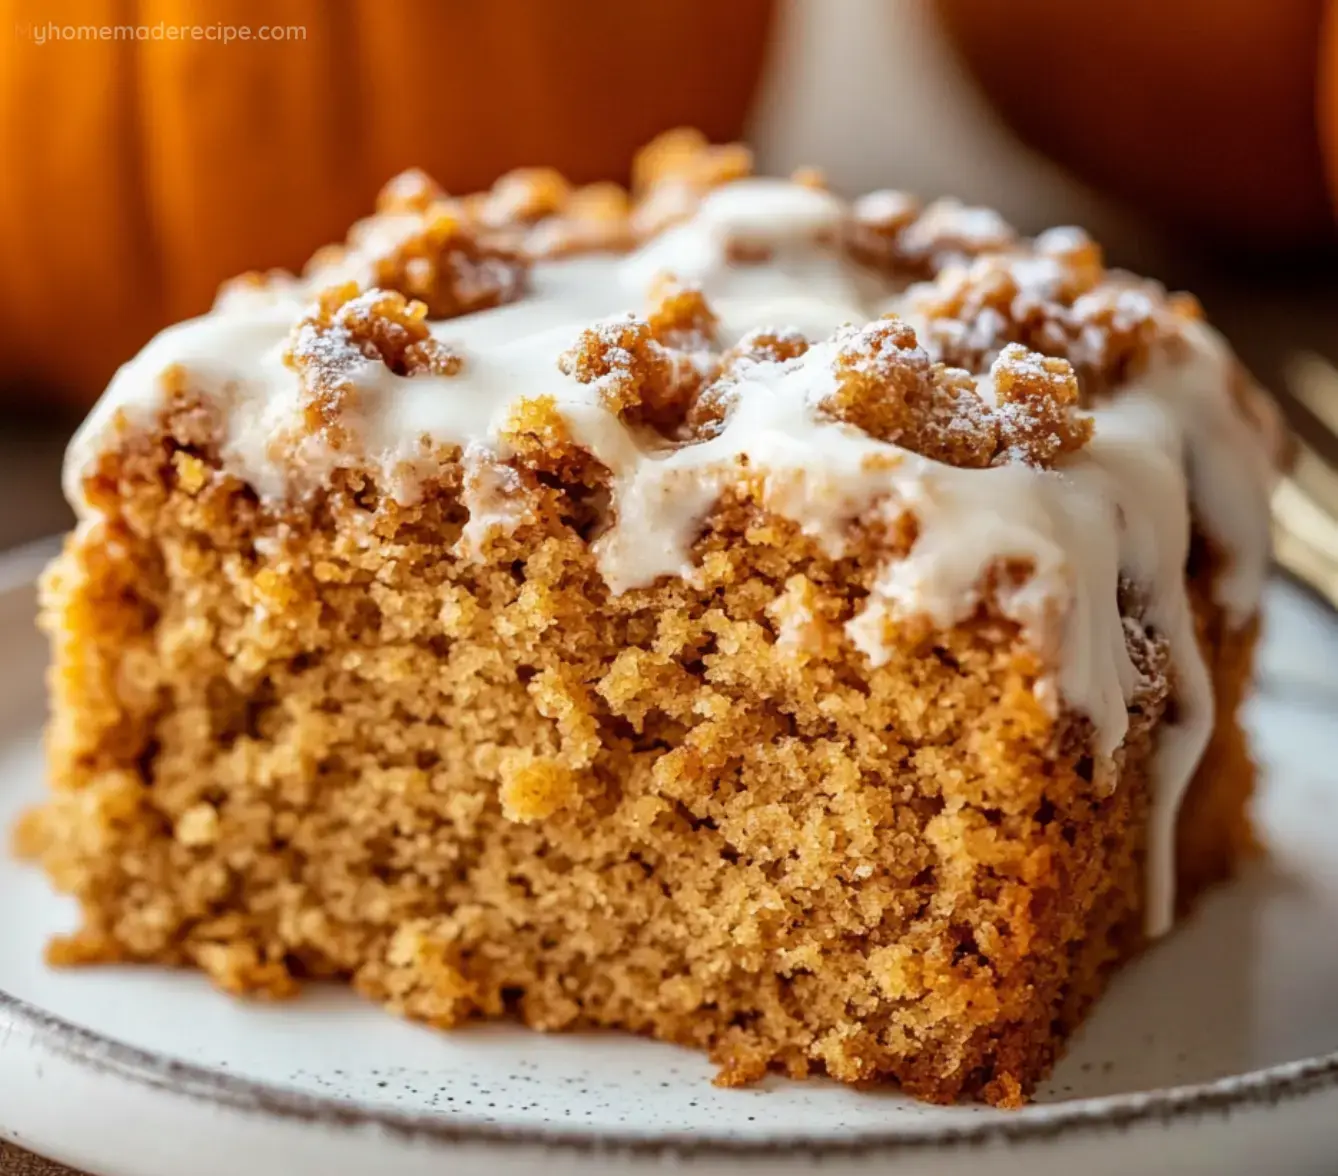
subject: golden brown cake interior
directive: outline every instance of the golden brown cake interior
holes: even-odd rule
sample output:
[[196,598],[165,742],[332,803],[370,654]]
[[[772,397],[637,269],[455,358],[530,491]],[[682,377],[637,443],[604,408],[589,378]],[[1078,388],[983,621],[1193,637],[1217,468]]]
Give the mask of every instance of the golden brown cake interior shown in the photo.
[[[117,468],[119,513],[98,543],[76,543],[48,581],[48,625],[57,640],[56,715],[50,742],[57,796],[33,827],[55,884],[82,899],[85,930],[52,948],[56,962],[142,960],[197,965],[230,991],[289,995],[297,977],[341,975],[393,1009],[440,1025],[511,1011],[540,1029],[610,1024],[710,1049],[726,1082],[746,1081],[773,1064],[799,1075],[816,1067],[847,1081],[894,1075],[912,1094],[943,1101],[968,1093],[1014,1104],[1042,1073],[1113,967],[1140,944],[1147,753],[1166,698],[1163,679],[1140,700],[1118,787],[1103,796],[1093,783],[1081,720],[1052,724],[1031,695],[1038,667],[1009,624],[985,612],[966,626],[914,638],[874,672],[837,637],[870,571],[859,558],[835,564],[743,496],[714,518],[700,545],[705,581],[609,597],[565,499],[551,491],[540,522],[491,543],[486,564],[463,566],[449,554],[464,523],[448,482],[409,510],[352,481],[302,517],[267,521],[244,488],[212,476],[206,459],[164,442]],[[1181,877],[1216,878],[1230,860],[1252,774],[1230,711],[1185,808]],[[1250,638],[1230,635],[1216,647],[1219,697],[1239,695]],[[1154,643],[1139,656],[1161,669]]]

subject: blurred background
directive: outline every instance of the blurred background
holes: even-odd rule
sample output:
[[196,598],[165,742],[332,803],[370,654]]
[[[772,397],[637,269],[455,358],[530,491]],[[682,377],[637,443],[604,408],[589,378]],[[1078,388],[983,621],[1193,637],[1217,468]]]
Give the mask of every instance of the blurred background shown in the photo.
[[695,124],[714,140],[747,139],[765,172],[815,164],[844,193],[889,186],[992,205],[1027,232],[1056,223],[1083,223],[1105,244],[1110,260],[1193,290],[1265,383],[1282,388],[1289,359],[1302,351],[1338,355],[1338,282],[1333,281],[1338,200],[1338,0],[634,0],[0,0],[0,548],[64,528],[70,519],[58,492],[63,442],[116,368],[164,324],[206,310],[220,281],[244,269],[299,266],[316,246],[339,239],[393,173],[417,164],[454,192],[474,190],[515,165],[552,164],[576,180],[625,179],[635,148],[668,127]]

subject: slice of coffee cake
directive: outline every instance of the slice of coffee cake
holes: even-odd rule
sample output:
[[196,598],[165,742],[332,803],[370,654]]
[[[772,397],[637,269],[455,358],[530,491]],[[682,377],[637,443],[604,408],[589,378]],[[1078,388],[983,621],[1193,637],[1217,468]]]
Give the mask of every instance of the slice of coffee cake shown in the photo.
[[677,135],[654,146],[634,197],[529,171],[460,201],[413,174],[388,187],[379,212],[297,278],[276,274],[232,283],[209,315],[167,330],[122,370],[70,449],[68,491],[83,520],[45,582],[45,623],[53,641],[50,800],[24,823],[21,840],[83,909],[83,930],[51,946],[54,962],[142,961],[199,967],[229,992],[283,996],[305,977],[340,977],[394,1011],[441,1026],[510,1014],[541,1030],[610,1025],[709,1050],[725,1083],[819,1070],[845,1082],[889,1078],[924,1099],[1024,1100],[1110,975],[1249,844],[1250,760],[1235,715],[1247,683],[1268,539],[1266,504],[1277,434],[1271,413],[1191,300],[1104,268],[1098,248],[1075,229],[1023,240],[991,213],[880,192],[850,205],[812,182],[749,179],[745,153]]

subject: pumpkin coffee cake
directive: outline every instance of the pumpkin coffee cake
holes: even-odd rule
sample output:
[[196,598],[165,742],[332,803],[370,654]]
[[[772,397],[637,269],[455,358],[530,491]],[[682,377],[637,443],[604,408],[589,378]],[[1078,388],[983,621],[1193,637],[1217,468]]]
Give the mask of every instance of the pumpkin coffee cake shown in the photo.
[[807,173],[785,180],[751,178],[747,152],[679,133],[651,145],[630,193],[528,170],[461,200],[412,173],[390,183],[375,214],[296,277],[273,272],[230,283],[208,315],[165,331],[122,369],[70,449],[67,489],[83,520],[45,581],[45,625],[53,641],[50,798],[20,828],[20,842],[82,907],[83,929],[49,948],[55,964],[138,961],[200,968],[227,992],[283,998],[307,978],[343,979],[394,1012],[442,1027],[510,1015],[541,1031],[610,1026],[710,1051],[724,1084],[819,1071],[841,1081],[893,1080],[921,1099],[1023,1102],[1115,970],[1248,849],[1251,764],[1235,714],[1247,686],[1266,560],[1275,424],[1255,388],[1191,299],[1104,267],[1098,246],[1073,228],[1024,239],[993,213],[881,191],[848,204]]

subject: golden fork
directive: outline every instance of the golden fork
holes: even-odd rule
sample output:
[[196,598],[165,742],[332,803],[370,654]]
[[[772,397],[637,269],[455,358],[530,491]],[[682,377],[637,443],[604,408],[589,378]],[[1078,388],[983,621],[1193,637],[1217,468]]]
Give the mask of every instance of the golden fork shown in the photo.
[[[1294,462],[1278,486],[1272,501],[1275,556],[1278,563],[1338,609],[1338,464],[1303,436],[1297,436]],[[1326,433],[1333,443],[1325,448],[1338,448],[1338,370],[1317,355],[1304,353],[1292,357],[1285,374],[1288,392],[1312,418],[1316,439]]]

